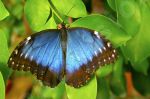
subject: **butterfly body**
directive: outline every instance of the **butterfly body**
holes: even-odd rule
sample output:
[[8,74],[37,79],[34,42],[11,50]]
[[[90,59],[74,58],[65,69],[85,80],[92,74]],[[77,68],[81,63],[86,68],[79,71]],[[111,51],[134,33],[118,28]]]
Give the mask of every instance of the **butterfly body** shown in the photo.
[[58,25],[58,29],[60,29],[61,33],[60,31],[61,35],[61,43],[64,54],[66,52],[67,44],[66,46],[67,38],[67,29],[64,23]]
[[115,50],[111,45],[111,43],[102,36],[99,35],[98,32],[88,29],[79,27],[71,28],[67,28],[62,24],[60,28],[61,29],[51,29],[42,31],[38,33],[34,34],[27,38],[18,45],[13,52],[10,57],[7,65],[15,70],[19,70],[30,71],[37,76],[37,79],[41,80],[44,84],[53,87],[57,86],[64,77],[65,75],[65,80],[67,84],[72,86],[75,87],[81,87],[81,86],[86,84],[97,69],[101,66],[112,63],[116,60],[117,55]]

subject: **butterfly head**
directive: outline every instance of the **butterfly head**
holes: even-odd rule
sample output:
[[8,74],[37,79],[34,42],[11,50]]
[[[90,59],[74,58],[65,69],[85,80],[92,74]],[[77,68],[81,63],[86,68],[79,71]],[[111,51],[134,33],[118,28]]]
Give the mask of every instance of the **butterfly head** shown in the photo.
[[66,26],[64,22],[60,24],[58,24],[57,28],[60,29],[66,29]]

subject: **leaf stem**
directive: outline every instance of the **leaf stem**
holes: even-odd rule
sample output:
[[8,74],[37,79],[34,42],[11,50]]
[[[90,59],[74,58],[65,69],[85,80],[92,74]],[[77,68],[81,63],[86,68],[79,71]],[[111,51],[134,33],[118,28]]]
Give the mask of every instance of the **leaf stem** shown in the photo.
[[63,22],[62,16],[61,15],[54,5],[53,4],[51,0],[48,0],[51,8],[56,16],[57,16],[60,21]]

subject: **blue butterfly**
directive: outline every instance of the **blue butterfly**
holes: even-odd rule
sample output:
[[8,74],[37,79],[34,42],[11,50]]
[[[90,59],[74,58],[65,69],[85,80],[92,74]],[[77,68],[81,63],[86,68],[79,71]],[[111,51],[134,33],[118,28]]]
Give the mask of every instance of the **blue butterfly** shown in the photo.
[[72,28],[66,28],[64,24],[62,24],[60,29],[51,29],[42,31],[32,35],[27,38],[20,43],[15,49],[12,53],[10,57],[8,62],[8,66],[15,70],[31,71],[34,75],[36,75],[38,79],[42,81],[44,85],[49,85],[47,86],[53,87],[57,86],[65,76],[65,80],[67,84],[76,88],[84,85],[90,80],[92,76],[99,67],[104,65],[107,64],[113,63],[116,59],[117,56],[116,51],[112,46],[112,44],[102,36],[100,36],[98,32],[85,28],[78,27]]

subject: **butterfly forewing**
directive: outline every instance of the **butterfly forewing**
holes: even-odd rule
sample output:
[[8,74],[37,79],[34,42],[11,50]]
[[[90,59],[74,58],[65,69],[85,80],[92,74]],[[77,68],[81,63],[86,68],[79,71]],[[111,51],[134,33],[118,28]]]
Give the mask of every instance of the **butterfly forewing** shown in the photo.
[[11,55],[9,60],[8,63],[9,67],[13,68],[15,70],[19,70],[30,71],[35,75],[36,75],[38,79],[42,80],[42,82],[46,85],[53,87],[54,87],[60,82],[63,77],[64,71],[64,66],[63,68],[64,63],[61,44],[60,35],[60,31],[58,30],[45,30],[30,36],[20,43],[15,49]]
[[105,39],[101,36],[98,35],[98,32],[95,31],[95,32],[88,29],[82,28],[73,28],[68,30],[68,38],[67,45],[66,64],[66,83],[74,87],[81,87],[81,86],[86,84],[90,79],[92,75],[99,67],[100,66],[104,66],[102,65],[113,63],[116,58],[116,54],[115,49],[113,49],[110,42]]

